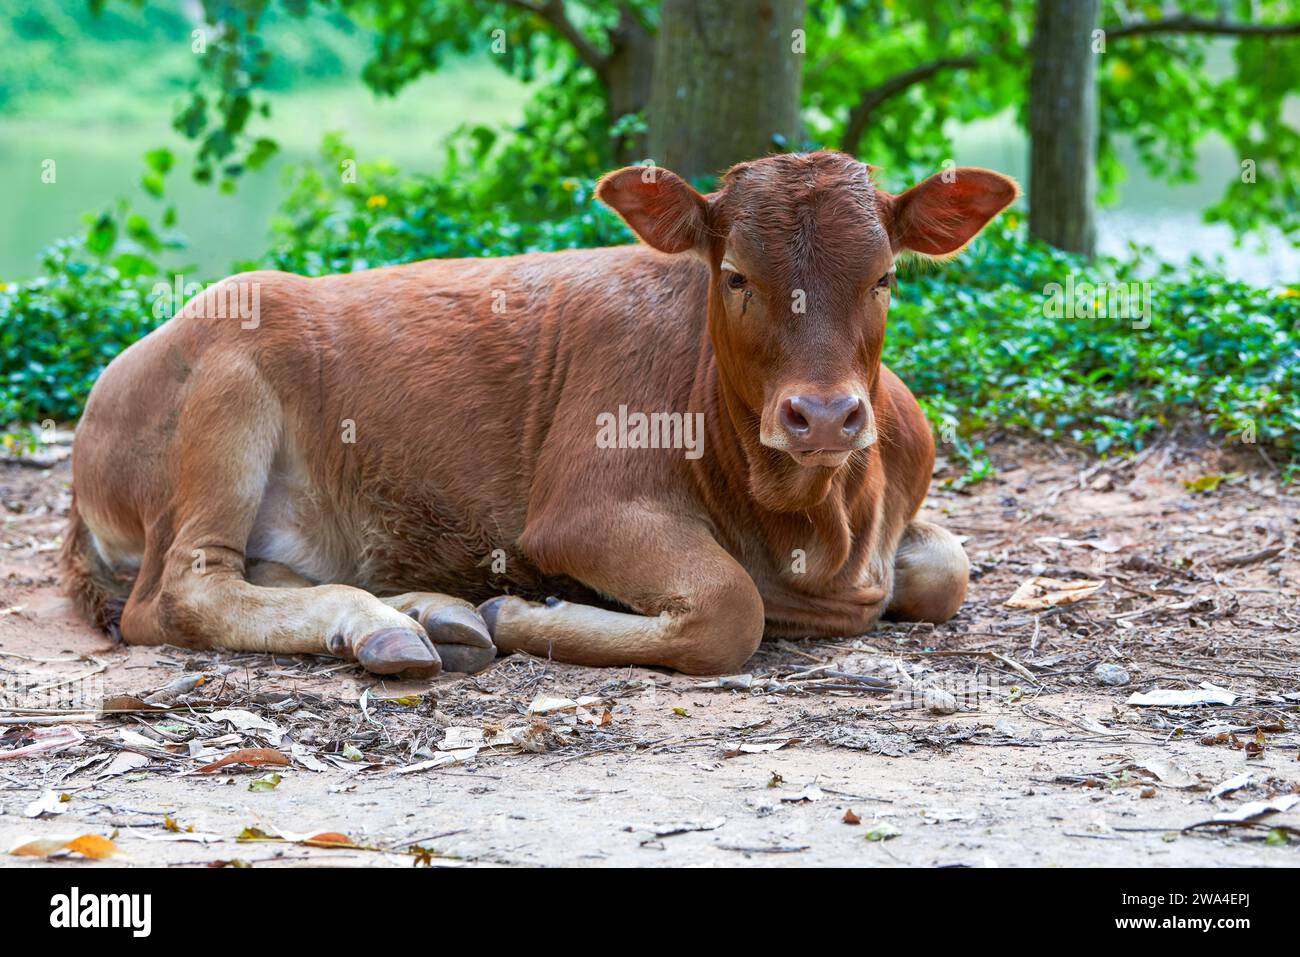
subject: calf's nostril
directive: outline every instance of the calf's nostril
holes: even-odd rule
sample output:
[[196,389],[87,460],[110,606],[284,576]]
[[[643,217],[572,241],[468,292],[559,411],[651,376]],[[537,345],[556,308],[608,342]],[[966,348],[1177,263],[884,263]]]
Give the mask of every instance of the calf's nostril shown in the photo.
[[798,397],[791,399],[785,399],[781,405],[781,423],[788,430],[797,433],[806,433],[811,427],[808,420],[798,407]]
[[843,421],[842,425],[842,429],[846,434],[851,436],[856,434],[861,431],[865,424],[866,413],[864,404],[861,399],[857,399],[854,406]]

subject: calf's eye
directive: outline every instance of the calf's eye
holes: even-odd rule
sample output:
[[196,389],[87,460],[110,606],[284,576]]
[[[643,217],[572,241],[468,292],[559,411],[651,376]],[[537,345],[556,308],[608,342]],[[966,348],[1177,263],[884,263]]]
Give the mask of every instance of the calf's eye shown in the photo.
[[892,269],[879,279],[875,285],[875,289],[883,289],[888,288],[893,289],[897,289],[897,280],[896,271]]
[[747,283],[747,277],[742,274],[731,272],[726,279],[728,286],[733,289],[740,289],[745,287]]

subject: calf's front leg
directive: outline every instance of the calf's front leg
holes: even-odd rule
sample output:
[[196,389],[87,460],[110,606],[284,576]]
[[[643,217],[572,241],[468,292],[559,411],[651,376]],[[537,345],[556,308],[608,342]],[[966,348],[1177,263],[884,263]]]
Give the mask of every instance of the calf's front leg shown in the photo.
[[[485,625],[472,604],[464,600],[441,594],[413,592],[379,599],[386,605],[406,615],[420,625],[438,653],[443,672],[478,672],[496,658],[496,648]],[[245,577],[250,584],[268,588],[311,588],[314,583],[281,563],[259,560],[247,563]]]
[[483,669],[495,659],[497,651],[485,623],[470,602],[444,594],[415,592],[380,599],[387,605],[409,616],[422,626],[432,642],[441,660],[443,671],[472,673]]
[[593,666],[653,665],[669,667],[687,674],[719,674],[737,671],[752,655],[761,641],[764,626],[763,601],[748,574],[701,526],[667,516],[648,519],[643,511],[617,518],[605,526],[629,533],[618,541],[595,540],[585,528],[566,533],[525,533],[524,544],[545,542],[541,564],[548,573],[569,576],[633,609],[635,613],[618,612],[566,601],[532,602],[509,596],[496,597],[478,607],[498,647],[504,651],[519,650],[564,662]]

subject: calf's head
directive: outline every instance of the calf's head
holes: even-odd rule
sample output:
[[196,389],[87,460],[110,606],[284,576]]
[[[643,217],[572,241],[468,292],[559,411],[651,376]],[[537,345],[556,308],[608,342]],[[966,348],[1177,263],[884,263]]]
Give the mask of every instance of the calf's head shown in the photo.
[[757,419],[760,444],[806,467],[834,470],[877,440],[874,408],[895,260],[903,251],[938,258],[957,252],[1018,195],[1013,180],[984,169],[956,168],[932,177],[896,196],[876,189],[867,166],[840,152],[777,155],[732,167],[715,193],[703,196],[676,174],[657,167],[628,167],[604,176],[596,192],[648,245],[667,253],[695,253],[711,266],[708,324],[719,369],[730,399]]

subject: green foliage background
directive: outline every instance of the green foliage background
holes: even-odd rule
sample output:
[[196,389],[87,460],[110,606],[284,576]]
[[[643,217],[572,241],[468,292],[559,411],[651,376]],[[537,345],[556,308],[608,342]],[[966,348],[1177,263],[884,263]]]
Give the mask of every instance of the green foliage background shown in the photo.
[[[293,168],[265,250],[233,268],[277,268],[315,276],[431,257],[499,255],[632,241],[620,222],[591,198],[595,177],[612,165],[615,143],[643,118],[609,116],[596,76],[532,16],[485,0],[334,1],[205,0],[205,8],[245,25],[212,50],[203,73],[178,94],[177,127],[198,144],[193,172],[231,185],[272,155],[274,141],[253,131],[257,117],[272,112],[268,97],[304,71],[355,71],[377,90],[392,92],[467,47],[488,23],[503,23],[512,40],[501,68],[525,77],[547,77],[514,130],[469,125],[450,140],[437,174],[410,175],[383,162],[361,163],[355,183],[342,182],[338,169],[354,152],[339,136],[327,136],[318,161]],[[1142,249],[1125,258],[1085,262],[1030,241],[1015,211],[991,227],[960,259],[940,267],[904,268],[891,315],[886,361],[911,385],[972,482],[989,473],[980,442],[993,431],[1025,431],[1047,439],[1078,442],[1106,455],[1139,449],[1170,427],[1182,423],[1234,442],[1248,435],[1294,474],[1300,460],[1300,288],[1259,288],[1228,281],[1204,263],[1175,271]],[[884,162],[890,186],[932,171],[949,153],[944,123],[992,116],[1023,101],[1033,4],[1024,0],[915,4],[880,0],[810,1],[806,117],[811,145],[836,145],[864,81],[940,57],[990,58],[998,68],[967,69],[889,100],[874,113],[859,153]],[[159,285],[171,288],[184,217],[169,205],[153,219],[118,200],[87,218],[83,233],[50,246],[37,279],[0,285],[0,424],[75,419],[98,373],[121,350],[157,324]],[[1129,40],[1103,62],[1103,187],[1122,177],[1113,150],[1115,136],[1133,136],[1145,164],[1173,179],[1189,176],[1198,139],[1216,129],[1267,170],[1268,190],[1233,184],[1209,213],[1245,232],[1266,219],[1290,230],[1300,227],[1296,132],[1280,120],[1282,102],[1300,83],[1300,57],[1279,57],[1265,42],[1237,42],[1230,71],[1207,69],[1205,41],[1156,37]],[[1043,288],[1070,275],[1092,282],[1150,280],[1153,294],[1151,325],[1138,330],[1126,319],[1047,319]],[[0,23],[0,38],[21,54],[0,64],[0,108],[41,65],[72,54],[79,18],[54,16],[44,3],[41,17],[21,14]],[[258,39],[265,25],[323,11],[334,30],[371,29],[379,39],[368,62],[322,35],[273,57]],[[121,29],[123,50],[179,28],[163,13],[122,0],[104,5],[105,30]],[[162,147],[144,157],[142,186],[165,201],[178,156]],[[584,28],[596,36],[619,15],[613,0],[582,3]],[[1219,3],[1185,0],[1183,10],[1214,16]],[[630,7],[653,22],[655,3],[639,0]],[[1258,4],[1232,3],[1239,17],[1261,12]],[[1286,6],[1265,1],[1262,13],[1274,16]],[[1122,5],[1106,0],[1105,16],[1118,16]]]
[[[1072,274],[1090,282],[1127,282],[1151,267],[1147,259],[1085,261],[1029,240],[1017,212],[992,225],[958,260],[942,265],[904,265],[891,313],[885,358],[920,398],[937,430],[954,441],[949,454],[967,465],[966,482],[989,474],[980,439],[995,429],[1081,443],[1103,454],[1139,449],[1173,424],[1186,424],[1237,442],[1247,433],[1293,470],[1300,462],[1300,289],[1262,289],[1224,280],[1203,264],[1184,271],[1159,266],[1151,277],[1151,326],[1136,330],[1129,318],[1046,318],[1043,288]],[[549,188],[496,200],[491,177],[476,183],[466,172],[492,153],[494,144],[469,137],[452,145],[454,156],[437,176],[405,176],[389,163],[361,163],[355,183],[342,183],[336,171],[353,154],[338,136],[328,137],[319,162],[295,168],[267,253],[240,268],[271,267],[313,276],[435,257],[502,255],[632,241],[620,220],[593,200],[591,178],[554,177]],[[89,220],[84,235],[55,244],[46,255],[44,276],[0,290],[0,421],[70,420],[77,416],[95,378],[116,353],[152,328],[171,305],[156,310],[158,283],[170,291],[172,280],[153,260],[167,242],[144,219],[123,204]],[[168,165],[155,156],[151,170]]]

